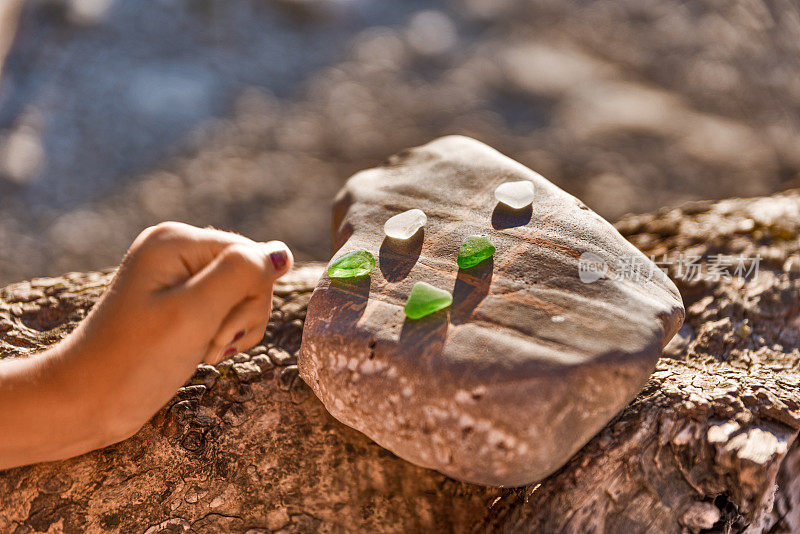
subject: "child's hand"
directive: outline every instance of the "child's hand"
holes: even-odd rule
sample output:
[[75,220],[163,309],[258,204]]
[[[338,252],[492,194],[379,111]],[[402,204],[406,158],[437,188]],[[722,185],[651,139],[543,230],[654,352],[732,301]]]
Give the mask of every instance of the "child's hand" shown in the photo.
[[273,281],[291,268],[293,258],[286,245],[280,242],[258,243],[234,234],[177,223],[164,223],[146,230],[134,241],[106,293],[88,316],[68,338],[54,348],[31,359],[0,364],[0,436],[17,436],[0,444],[0,467],[66,457],[118,441],[132,435],[160,408],[191,375],[199,362],[213,363],[253,346],[262,338],[270,311]]

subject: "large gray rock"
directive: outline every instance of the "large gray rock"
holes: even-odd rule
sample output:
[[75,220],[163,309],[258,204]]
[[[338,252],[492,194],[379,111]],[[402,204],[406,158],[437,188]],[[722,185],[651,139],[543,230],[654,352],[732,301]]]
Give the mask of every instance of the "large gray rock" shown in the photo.
[[[462,137],[446,137],[394,157],[385,165],[353,176],[335,201],[334,220],[336,255],[363,247],[375,253],[379,264],[368,279],[346,282],[322,278],[310,301],[299,359],[300,373],[333,416],[407,460],[471,483],[516,486],[539,480],[560,467],[638,393],[653,369],[661,350],[682,324],[685,310],[675,284],[602,218],[538,174],[477,141]],[[452,308],[417,321],[405,319],[402,307],[414,282],[424,281],[453,292]],[[384,238],[382,230],[386,218],[413,207],[423,209],[429,218],[425,230],[402,247]],[[488,232],[497,249],[494,259],[464,272],[455,263],[458,246],[466,235]],[[492,198],[496,185],[513,180],[533,180],[537,193],[532,207],[517,211],[505,209]],[[589,284],[581,280],[578,267],[585,252],[609,266],[605,276]],[[620,269],[627,264],[645,268],[638,279]]]

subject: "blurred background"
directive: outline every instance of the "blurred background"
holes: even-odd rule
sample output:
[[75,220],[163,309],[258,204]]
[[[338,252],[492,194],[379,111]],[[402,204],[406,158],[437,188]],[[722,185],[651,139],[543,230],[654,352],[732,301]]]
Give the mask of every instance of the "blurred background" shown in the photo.
[[610,219],[697,199],[760,195],[800,185],[800,4],[795,0],[524,0],[27,0],[0,1],[0,283],[115,265],[141,228],[168,219],[235,230],[258,240],[283,239],[301,260],[330,258],[330,201],[343,182],[357,170],[377,164],[396,151],[451,132],[473,136],[532,167]]

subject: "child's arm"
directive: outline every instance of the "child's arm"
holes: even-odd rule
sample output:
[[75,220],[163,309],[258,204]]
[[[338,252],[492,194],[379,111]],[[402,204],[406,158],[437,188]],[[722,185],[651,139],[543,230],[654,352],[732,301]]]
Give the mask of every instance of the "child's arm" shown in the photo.
[[213,363],[256,344],[261,339],[269,316],[273,281],[290,269],[293,261],[290,251],[282,242],[257,243],[234,234],[175,223],[164,223],[143,231],[130,248],[110,286],[87,318],[62,342],[43,353],[30,358],[0,362],[0,469],[36,462],[63,459],[120,441],[134,434],[160,408],[191,375],[201,361]]

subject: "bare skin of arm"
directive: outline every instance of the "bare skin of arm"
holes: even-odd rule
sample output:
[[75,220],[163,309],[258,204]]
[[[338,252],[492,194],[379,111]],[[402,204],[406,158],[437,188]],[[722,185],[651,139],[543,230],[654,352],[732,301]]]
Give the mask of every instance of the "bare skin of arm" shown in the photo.
[[192,374],[199,362],[215,363],[260,341],[270,314],[273,282],[291,268],[294,259],[286,245],[280,242],[257,243],[239,235],[177,223],[163,223],[145,230],[132,244],[110,286],[85,320],[61,343],[34,357],[0,362],[0,469],[39,462],[64,459],[121,441],[137,432]]

